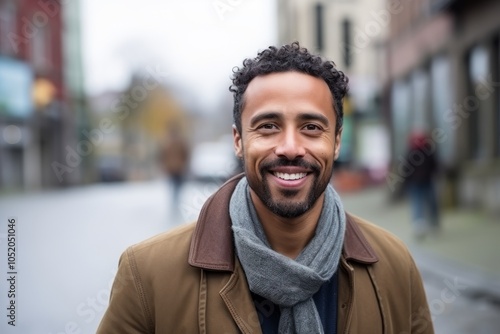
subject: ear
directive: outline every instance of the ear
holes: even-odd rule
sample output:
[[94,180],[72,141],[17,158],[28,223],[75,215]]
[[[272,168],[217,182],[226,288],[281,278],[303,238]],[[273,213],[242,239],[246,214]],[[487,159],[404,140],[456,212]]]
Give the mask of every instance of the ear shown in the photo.
[[334,151],[334,161],[337,160],[338,157],[340,152],[341,142],[341,137],[343,128],[340,128],[335,136]]
[[238,158],[242,159],[243,157],[242,139],[240,134],[237,129],[235,125],[232,126],[233,134],[233,138],[235,154]]

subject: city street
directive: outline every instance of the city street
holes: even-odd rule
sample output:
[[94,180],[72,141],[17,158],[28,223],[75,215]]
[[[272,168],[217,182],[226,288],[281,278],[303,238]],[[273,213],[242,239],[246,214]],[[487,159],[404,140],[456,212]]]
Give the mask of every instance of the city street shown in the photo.
[[[110,287],[115,274],[120,254],[130,245],[180,224],[194,219],[203,202],[217,187],[218,183],[189,183],[183,188],[180,207],[177,213],[170,207],[168,187],[163,181],[140,183],[94,185],[64,190],[0,197],[0,267],[2,271],[2,279],[0,284],[1,308],[5,314],[1,315],[0,332],[29,334],[94,333],[108,303]],[[431,253],[408,241],[417,263],[421,268],[435,325],[436,333],[451,334],[496,334],[500,325],[500,306],[497,300],[473,292],[458,269],[455,276],[445,278],[432,270],[436,263]],[[10,287],[7,250],[8,222],[10,218],[16,219],[15,299],[6,299]],[[374,201],[367,203],[358,214],[370,219],[380,216],[380,212],[391,211],[391,207],[381,207]],[[354,212],[360,207],[359,198],[356,194],[345,194],[345,207]],[[15,327],[8,325],[8,300],[15,300]],[[404,215],[400,205],[394,209],[397,215]]]

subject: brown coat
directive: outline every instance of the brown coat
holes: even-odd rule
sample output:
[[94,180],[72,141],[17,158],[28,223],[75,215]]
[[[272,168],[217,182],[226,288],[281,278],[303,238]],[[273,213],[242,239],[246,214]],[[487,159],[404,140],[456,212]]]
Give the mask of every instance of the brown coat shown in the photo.
[[[244,273],[234,253],[230,219],[228,213],[229,199],[239,178],[235,176],[204,204],[197,224],[191,224],[157,236],[131,247],[122,255],[112,291],[109,306],[101,322],[98,333],[261,333],[259,321]],[[338,310],[338,333],[433,333],[433,328],[420,275],[406,247],[394,236],[378,227],[349,214],[342,256],[340,263]]]

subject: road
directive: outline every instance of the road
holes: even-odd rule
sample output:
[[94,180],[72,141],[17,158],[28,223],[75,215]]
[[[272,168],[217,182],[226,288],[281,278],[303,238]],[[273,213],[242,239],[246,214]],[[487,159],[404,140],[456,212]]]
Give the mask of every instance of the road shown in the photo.
[[[181,204],[177,214],[172,214],[168,189],[162,181],[140,183],[94,185],[64,190],[0,197],[0,266],[3,277],[0,283],[0,308],[5,314],[0,317],[0,333],[45,334],[94,333],[108,303],[110,289],[116,270],[119,256],[128,246],[187,221],[195,219],[203,201],[218,187],[217,183],[190,183],[185,186],[181,195]],[[425,285],[434,318],[436,333],[489,333],[499,333],[500,323],[499,317],[500,307],[486,298],[465,293],[460,282],[447,282],[436,276],[423,274]],[[16,219],[15,232],[16,240],[15,275],[7,274],[7,250],[8,218]],[[15,327],[8,324],[9,303],[13,299],[15,303]],[[11,287],[8,281],[13,275],[15,280],[15,298],[6,298]]]

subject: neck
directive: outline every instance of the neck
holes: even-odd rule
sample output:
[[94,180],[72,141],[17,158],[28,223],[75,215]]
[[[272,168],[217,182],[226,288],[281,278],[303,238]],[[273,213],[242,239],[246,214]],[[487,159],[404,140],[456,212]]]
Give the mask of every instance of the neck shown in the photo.
[[324,195],[320,196],[312,208],[302,215],[294,218],[286,218],[278,216],[270,211],[251,190],[252,200],[254,204],[257,214],[262,225],[268,241],[272,249],[279,253],[292,259],[296,258],[314,236],[316,228],[321,212],[323,203]]

